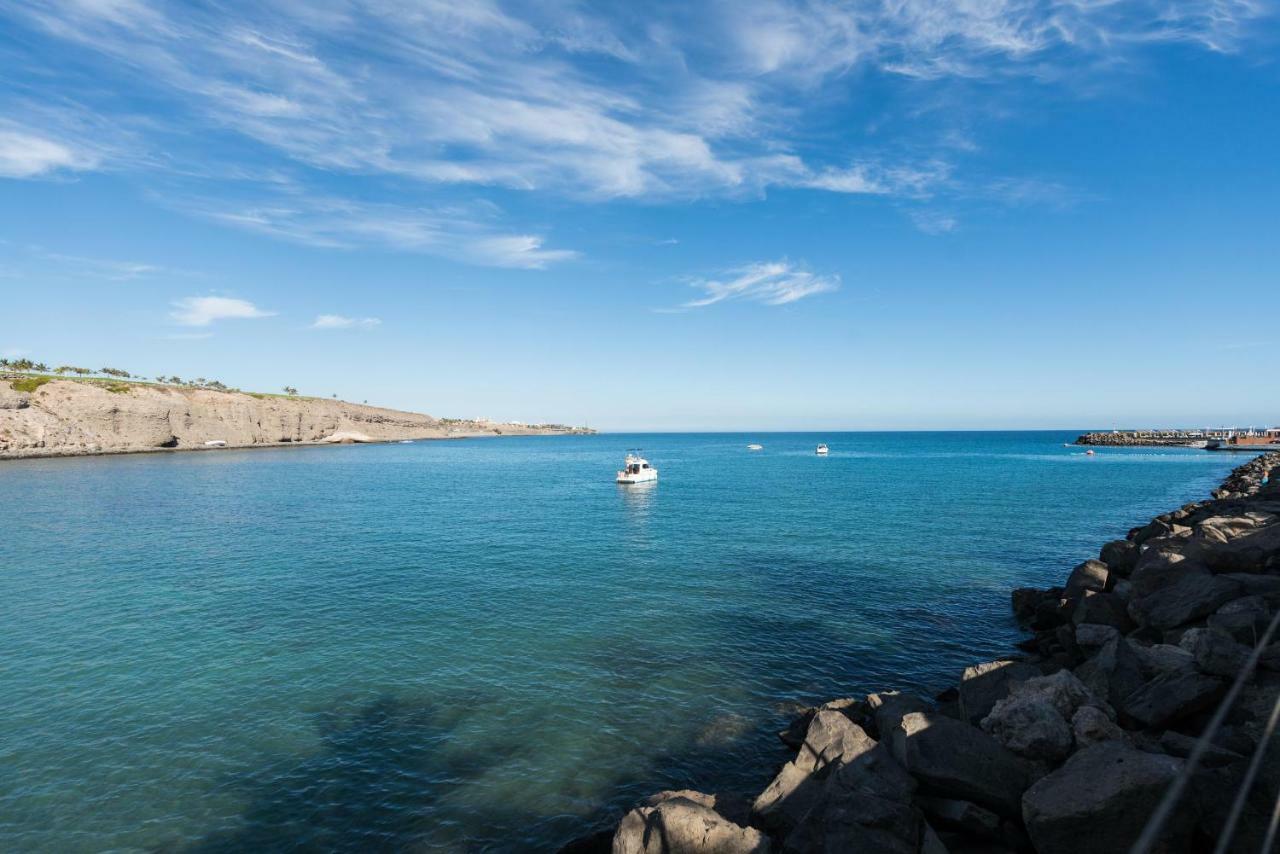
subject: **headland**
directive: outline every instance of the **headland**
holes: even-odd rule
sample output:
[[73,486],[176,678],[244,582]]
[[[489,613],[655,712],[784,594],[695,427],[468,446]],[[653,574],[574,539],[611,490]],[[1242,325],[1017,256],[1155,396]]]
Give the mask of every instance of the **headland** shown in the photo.
[[561,425],[532,425],[463,419],[449,419],[332,399],[255,393],[159,383],[109,382],[45,378],[31,379],[0,378],[0,459],[283,446],[522,435],[556,435],[592,431]]

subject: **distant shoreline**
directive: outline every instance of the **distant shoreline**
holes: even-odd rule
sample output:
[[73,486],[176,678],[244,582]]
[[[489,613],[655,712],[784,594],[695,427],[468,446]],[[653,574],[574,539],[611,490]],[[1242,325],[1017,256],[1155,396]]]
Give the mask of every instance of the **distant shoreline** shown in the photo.
[[0,379],[0,460],[39,459],[161,452],[378,443],[497,436],[590,434],[590,429],[558,424],[531,425],[466,419],[448,419],[331,399],[291,397],[173,386],[147,386],[123,383],[110,386],[70,380],[47,380],[28,388]]

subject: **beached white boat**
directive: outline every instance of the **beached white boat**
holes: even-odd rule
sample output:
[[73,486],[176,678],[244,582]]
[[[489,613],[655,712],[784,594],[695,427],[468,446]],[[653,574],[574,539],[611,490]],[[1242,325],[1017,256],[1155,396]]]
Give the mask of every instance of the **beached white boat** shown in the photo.
[[636,484],[656,481],[658,477],[658,471],[650,465],[648,461],[636,453],[628,452],[624,462],[624,469],[617,472],[616,482],[622,484]]
[[204,443],[204,447],[209,448],[223,448],[227,447],[227,442],[224,440],[209,440]]
[[827,455],[829,452],[829,447],[824,443],[818,445],[815,452],[818,455]]
[[758,451],[763,449],[763,445],[754,443],[748,445],[746,449],[753,451]]

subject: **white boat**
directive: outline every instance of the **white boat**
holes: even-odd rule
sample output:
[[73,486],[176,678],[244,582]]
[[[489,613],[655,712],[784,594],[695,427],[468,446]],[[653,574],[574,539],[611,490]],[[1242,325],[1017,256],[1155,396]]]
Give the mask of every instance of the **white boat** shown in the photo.
[[624,462],[624,469],[617,472],[616,482],[622,484],[636,484],[656,481],[658,477],[657,469],[652,467],[649,462],[637,453],[628,452]]
[[830,452],[828,446],[824,443],[817,445],[816,452],[817,455],[826,455]]
[[763,445],[759,444],[753,444],[748,444],[747,449],[753,451],[758,451],[763,449]]
[[227,442],[224,440],[209,440],[203,443],[205,448],[223,448],[227,447]]

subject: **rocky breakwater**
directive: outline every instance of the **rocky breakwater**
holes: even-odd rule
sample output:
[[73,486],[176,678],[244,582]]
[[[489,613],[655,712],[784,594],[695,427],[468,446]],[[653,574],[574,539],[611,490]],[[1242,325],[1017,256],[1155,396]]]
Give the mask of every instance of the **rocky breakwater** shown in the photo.
[[1083,434],[1076,439],[1074,444],[1084,446],[1109,446],[1116,447],[1139,446],[1172,447],[1191,445],[1196,439],[1186,435],[1158,435],[1139,433],[1132,431],[1110,431],[1106,432],[1092,432]]
[[[658,793],[627,813],[617,826],[571,843],[563,851],[623,854],[763,854],[767,852],[1025,852],[1128,851],[1183,768],[1211,716],[1280,611],[1280,478],[1265,480],[1272,469],[1280,473],[1280,454],[1270,454],[1238,468],[1209,501],[1190,504],[1135,529],[1071,571],[1063,587],[1015,590],[1013,610],[1031,634],[1017,655],[968,667],[954,687],[931,699],[892,692],[835,700],[801,714],[779,737],[797,753],[753,799],[686,791]],[[1272,638],[1204,754],[1152,850],[1169,853],[1213,850],[1280,692],[1280,645]],[[1245,803],[1230,850],[1259,851],[1280,785],[1276,743]]]
[[572,432],[570,428],[443,420],[426,415],[326,399],[241,393],[133,383],[104,384],[64,380],[48,381],[29,391],[17,391],[10,382],[0,378],[0,459],[206,448],[213,442],[227,447],[383,441],[489,435],[531,434]]

